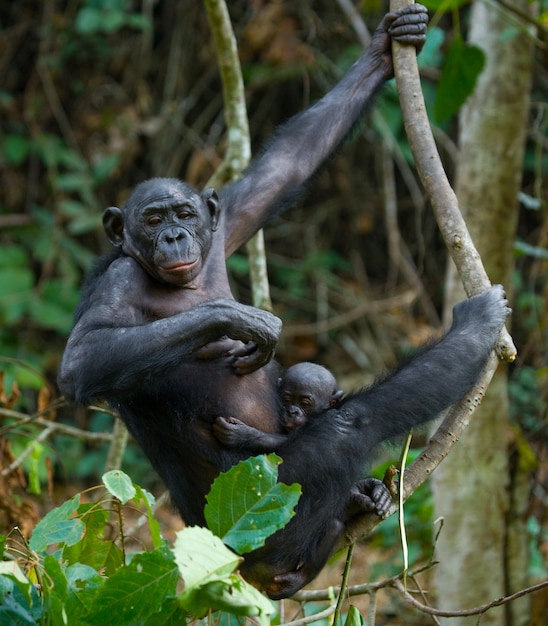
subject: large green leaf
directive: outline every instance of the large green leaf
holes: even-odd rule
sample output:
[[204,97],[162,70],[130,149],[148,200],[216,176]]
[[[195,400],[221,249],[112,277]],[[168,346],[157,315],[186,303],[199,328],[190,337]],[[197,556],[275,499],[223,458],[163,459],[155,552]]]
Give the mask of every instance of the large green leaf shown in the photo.
[[106,581],[95,597],[93,604],[85,618],[85,623],[97,626],[114,623],[118,626],[140,623],[151,615],[159,611],[166,598],[175,596],[178,577],[178,571],[171,552],[165,546],[153,552],[141,553],[134,556],[129,565],[120,569]]
[[438,85],[434,113],[436,120],[441,121],[455,115],[474,90],[478,77],[483,69],[485,62],[485,54],[480,48],[464,43],[461,36],[456,36],[453,40],[447,54]]
[[207,497],[207,504],[204,511],[208,527],[228,545],[241,555],[262,546],[267,538],[285,525],[294,514],[294,510],[301,493],[300,485],[295,484],[288,486],[277,482],[280,458],[273,454],[249,458],[222,474],[215,480]]
[[272,604],[259,592],[248,584],[238,575],[234,573],[242,559],[232,552],[208,529],[197,527],[188,527],[177,533],[174,549],[175,558],[186,586],[180,597],[183,607],[198,617],[205,615],[210,610],[223,610],[237,615],[256,616],[262,624],[268,624],[268,617],[273,611]]

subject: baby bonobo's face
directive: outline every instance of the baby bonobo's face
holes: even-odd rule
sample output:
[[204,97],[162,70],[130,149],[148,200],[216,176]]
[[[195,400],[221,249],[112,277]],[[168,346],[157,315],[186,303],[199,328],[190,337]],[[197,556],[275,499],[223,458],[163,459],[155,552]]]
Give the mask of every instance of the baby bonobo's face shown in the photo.
[[343,392],[338,392],[336,381],[332,374],[327,369],[312,363],[301,363],[288,369],[284,378],[280,380],[280,391],[283,407],[282,425],[288,431],[293,430],[304,423],[309,416],[314,413],[330,407],[339,399]]

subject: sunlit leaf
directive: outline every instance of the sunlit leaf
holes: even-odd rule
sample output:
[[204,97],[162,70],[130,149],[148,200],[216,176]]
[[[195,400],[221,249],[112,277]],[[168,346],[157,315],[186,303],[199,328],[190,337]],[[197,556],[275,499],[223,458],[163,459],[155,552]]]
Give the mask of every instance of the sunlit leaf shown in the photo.
[[210,610],[221,609],[237,615],[257,616],[262,624],[268,624],[268,615],[273,612],[272,604],[261,594],[245,582],[241,577],[234,573],[242,559],[232,552],[208,529],[197,527],[188,527],[177,533],[174,549],[175,558],[185,585],[181,598],[181,604],[199,618]]
[[102,475],[102,481],[109,492],[119,500],[122,504],[126,504],[130,500],[134,498],[137,493],[129,476],[120,470],[112,470]]

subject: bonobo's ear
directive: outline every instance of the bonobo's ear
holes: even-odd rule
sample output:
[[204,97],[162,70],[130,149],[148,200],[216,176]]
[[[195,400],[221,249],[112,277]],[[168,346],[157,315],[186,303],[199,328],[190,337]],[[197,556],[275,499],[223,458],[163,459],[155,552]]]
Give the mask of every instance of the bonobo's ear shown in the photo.
[[344,394],[345,393],[341,390],[337,390],[332,396],[330,400],[329,405],[331,407],[337,404],[342,398]]
[[216,231],[218,227],[219,217],[219,200],[217,192],[214,188],[208,188],[202,193],[201,197],[204,202],[208,208],[211,216],[212,224],[212,231]]
[[123,239],[124,223],[122,211],[116,207],[109,207],[104,211],[103,218],[103,226],[108,238],[113,245],[117,247],[121,247],[123,243]]

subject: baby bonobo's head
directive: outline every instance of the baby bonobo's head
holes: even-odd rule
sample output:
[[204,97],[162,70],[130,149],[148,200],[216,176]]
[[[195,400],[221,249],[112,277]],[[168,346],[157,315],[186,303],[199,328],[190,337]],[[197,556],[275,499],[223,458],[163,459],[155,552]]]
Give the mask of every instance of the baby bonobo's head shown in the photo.
[[291,366],[279,380],[280,395],[283,407],[282,418],[282,425],[287,431],[291,431],[303,424],[310,415],[333,406],[342,398],[343,392],[337,388],[337,381],[331,372],[323,366],[308,362],[304,362]]

